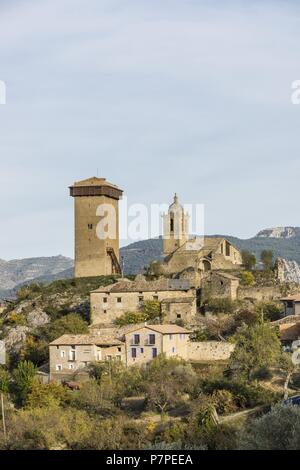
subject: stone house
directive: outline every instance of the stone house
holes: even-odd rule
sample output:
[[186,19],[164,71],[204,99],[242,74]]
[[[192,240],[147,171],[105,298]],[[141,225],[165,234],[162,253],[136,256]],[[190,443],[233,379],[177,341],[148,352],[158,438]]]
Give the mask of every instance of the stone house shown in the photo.
[[273,322],[272,321],[272,326],[279,328],[280,339],[283,344],[290,344],[294,341],[300,338],[300,315],[289,315],[281,319]]
[[285,316],[292,315],[300,315],[300,294],[299,294],[297,295],[296,295],[280,299],[284,306],[284,314]]
[[88,365],[93,362],[101,362],[115,360],[125,362],[125,344],[121,341],[113,336],[107,335],[95,334],[73,335],[66,334],[49,344],[49,354],[50,380],[60,381],[72,378],[77,373],[87,368]]
[[240,281],[237,277],[227,273],[213,271],[208,273],[203,282],[203,288],[207,287],[211,293],[213,297],[225,298],[229,298],[232,300],[236,300],[238,296],[238,290]]
[[143,276],[139,275],[134,282],[124,279],[114,284],[96,289],[90,293],[91,315],[91,319],[92,325],[103,325],[112,324],[119,317],[128,312],[136,312],[142,309],[144,301],[151,300],[161,302],[163,311],[165,315],[164,321],[169,322],[179,320],[188,321],[196,315],[196,296],[195,289],[191,288],[188,280],[172,279],[162,278],[152,281],[147,281]]
[[165,354],[167,358],[174,357],[180,357],[186,360],[188,357],[188,344],[190,331],[177,325],[166,324],[162,325],[146,325],[133,329],[125,334],[126,352],[126,358],[127,366],[136,365],[134,364],[140,365],[148,362],[155,358],[160,354]]

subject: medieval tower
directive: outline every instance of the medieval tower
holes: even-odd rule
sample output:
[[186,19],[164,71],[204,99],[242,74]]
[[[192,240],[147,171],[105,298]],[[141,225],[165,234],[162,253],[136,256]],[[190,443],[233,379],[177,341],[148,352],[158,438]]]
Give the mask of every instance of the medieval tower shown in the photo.
[[116,274],[121,274],[121,270],[119,262],[119,199],[122,197],[123,191],[103,178],[92,177],[88,179],[76,182],[70,188],[70,195],[74,197],[75,217],[75,278]]
[[175,251],[187,242],[189,238],[189,217],[187,213],[186,214],[183,207],[179,202],[177,194],[174,195],[174,202],[170,206],[167,214],[164,215],[164,226],[163,247],[164,255],[165,257],[169,255]]

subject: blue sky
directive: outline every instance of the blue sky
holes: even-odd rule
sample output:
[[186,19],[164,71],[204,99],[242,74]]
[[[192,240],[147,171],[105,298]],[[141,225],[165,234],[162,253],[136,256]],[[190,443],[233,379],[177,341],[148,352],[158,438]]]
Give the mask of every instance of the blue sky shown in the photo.
[[74,181],[98,173],[123,188],[130,202],[150,204],[169,201],[176,190],[182,202],[205,204],[205,233],[222,233],[246,238],[269,226],[300,225],[299,207],[300,141],[300,105],[291,105],[291,83],[300,78],[300,7],[298,2],[259,1],[143,0],[50,0],[0,1],[0,78],[7,84],[7,105],[0,105],[0,190],[1,204],[0,259],[62,254],[73,256],[73,203],[66,188]]

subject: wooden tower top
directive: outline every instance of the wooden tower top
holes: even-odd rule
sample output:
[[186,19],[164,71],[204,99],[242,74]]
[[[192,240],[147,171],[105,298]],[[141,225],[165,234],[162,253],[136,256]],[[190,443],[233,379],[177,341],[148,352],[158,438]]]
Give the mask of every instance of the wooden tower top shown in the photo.
[[91,196],[89,197],[98,196],[106,196],[118,200],[122,197],[123,191],[117,186],[107,181],[105,178],[92,177],[87,179],[75,182],[73,185],[69,187],[70,191],[70,196],[74,197]]

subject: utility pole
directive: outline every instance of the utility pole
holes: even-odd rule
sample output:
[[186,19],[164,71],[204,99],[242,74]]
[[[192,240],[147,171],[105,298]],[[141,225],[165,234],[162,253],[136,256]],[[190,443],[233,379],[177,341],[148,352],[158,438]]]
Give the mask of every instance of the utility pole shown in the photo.
[[1,407],[2,415],[3,431],[5,441],[7,440],[6,425],[5,418],[4,401],[4,396],[2,392],[1,393]]

